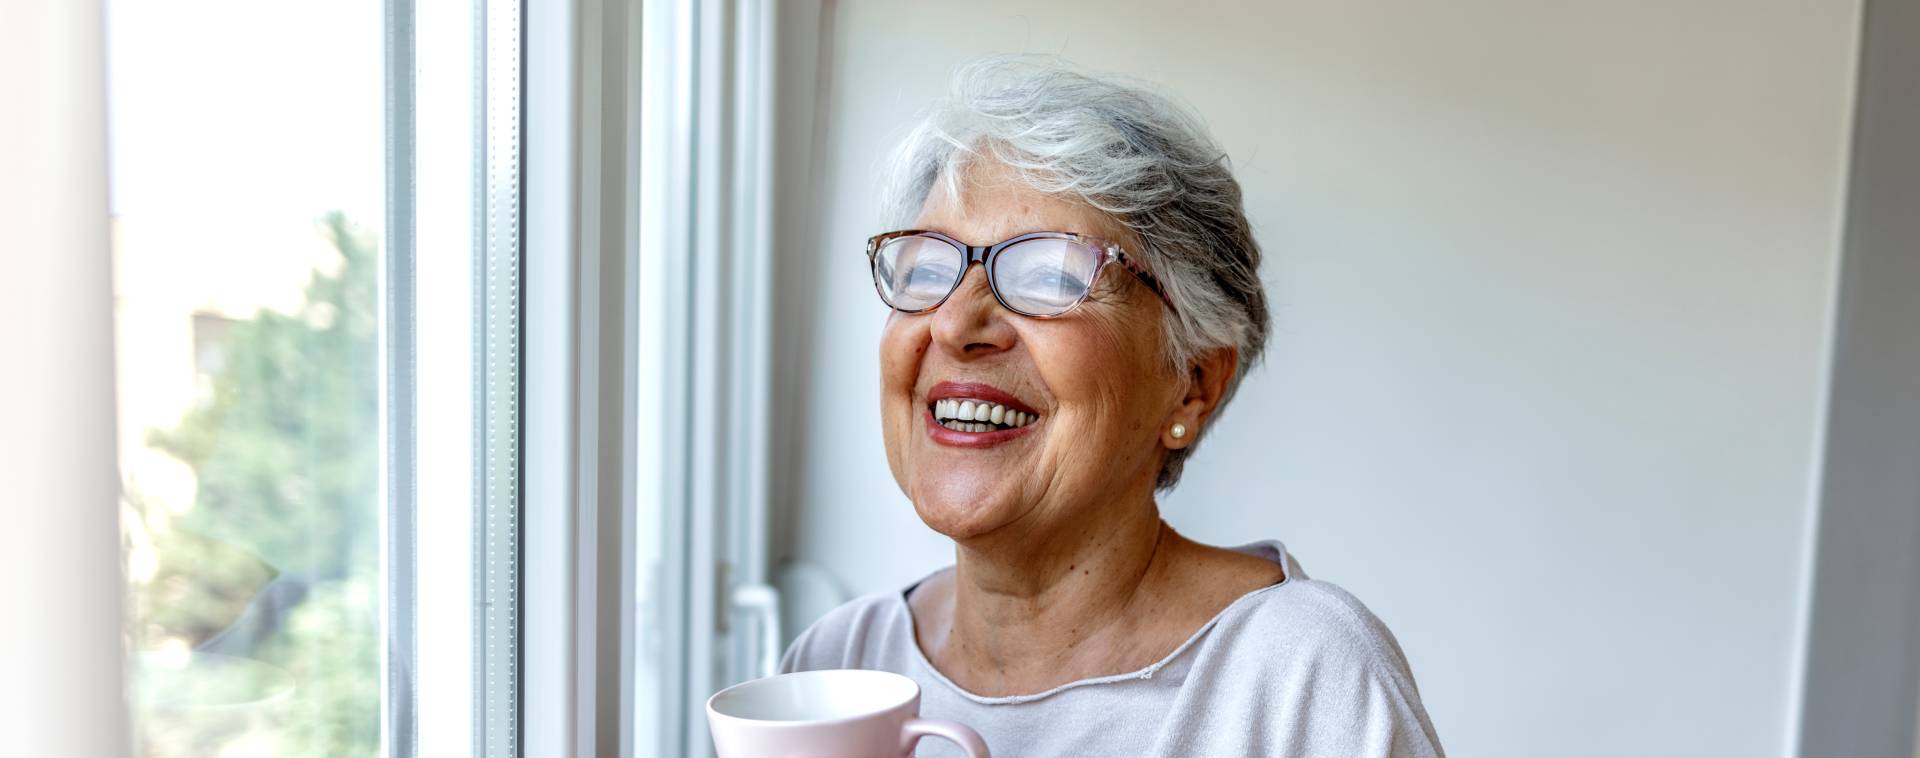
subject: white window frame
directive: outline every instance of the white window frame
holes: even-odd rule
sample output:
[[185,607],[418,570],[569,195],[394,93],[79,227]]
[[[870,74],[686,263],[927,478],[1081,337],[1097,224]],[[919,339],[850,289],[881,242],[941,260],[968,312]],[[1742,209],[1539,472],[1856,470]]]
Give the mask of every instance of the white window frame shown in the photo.
[[382,286],[382,479],[383,485],[382,754],[402,758],[423,755],[517,756],[522,753],[525,633],[525,542],[524,365],[527,360],[525,276],[521,4],[499,0],[386,0],[387,74],[387,240]]
[[[701,701],[721,685],[765,672],[780,649],[776,596],[769,587],[766,503],[770,337],[771,110],[775,4],[767,0],[560,0],[527,4],[526,89],[525,635],[522,747],[527,755],[710,755]],[[750,615],[731,608],[735,596],[750,602]]]
[[681,627],[661,636],[665,651],[680,667],[665,674],[679,688],[661,688],[657,711],[635,716],[659,725],[657,755],[711,755],[702,701],[724,685],[769,672],[780,649],[778,594],[770,585],[767,479],[771,327],[771,152],[776,5],[768,0],[662,0],[644,5],[641,104],[642,164],[639,340],[642,348],[638,406],[659,423],[635,439],[642,482],[657,489],[640,491],[640,502],[656,497],[660,520],[679,541],[666,543],[655,579],[656,601]]
[[[472,0],[405,0],[413,12],[413,65],[390,71],[390,76],[412,75],[413,101],[394,98],[389,102],[411,105],[412,211],[413,314],[407,319],[416,331],[411,389],[417,441],[412,450],[389,448],[389,455],[410,457],[414,467],[412,556],[395,555],[390,563],[412,571],[412,604],[392,603],[390,613],[413,613],[414,640],[391,640],[388,648],[412,659],[411,703],[389,705],[391,719],[401,719],[400,707],[413,715],[412,740],[393,740],[385,755],[395,757],[472,755],[476,744],[475,588],[476,444],[475,410],[476,246],[481,179],[474,164],[485,134],[476,122],[480,75],[478,27],[482,11]],[[389,0],[390,18],[405,12],[399,0]],[[406,184],[394,183],[388,192],[406,191]]]

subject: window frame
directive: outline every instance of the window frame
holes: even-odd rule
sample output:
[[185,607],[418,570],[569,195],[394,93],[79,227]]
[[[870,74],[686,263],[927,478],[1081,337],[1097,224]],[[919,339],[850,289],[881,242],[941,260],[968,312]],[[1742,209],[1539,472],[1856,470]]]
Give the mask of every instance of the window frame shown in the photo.
[[[632,721],[658,727],[649,755],[711,755],[703,702],[714,690],[769,671],[782,645],[778,593],[772,585],[768,498],[773,264],[771,251],[775,40],[780,6],[769,0],[664,0],[642,4],[638,118],[640,171],[637,197],[640,290],[633,328],[640,348],[635,407],[648,410],[634,441],[637,520],[654,519],[664,536],[656,556],[639,549],[629,570],[667,628],[654,627],[663,664],[653,703],[637,696],[629,705]],[[645,536],[628,529],[638,545]]]
[[[763,602],[737,614],[732,597],[772,599],[766,522],[771,289],[770,231],[775,4],[761,0],[566,0],[526,3],[484,0],[477,90],[474,269],[474,529],[496,526],[475,545],[473,728],[475,755],[708,755],[703,694],[764,671],[781,647],[777,605]],[[417,455],[418,429],[392,434],[392,455]],[[391,170],[396,197],[418,179],[411,165]],[[398,480],[390,482],[396,520],[411,503]],[[511,409],[520,425],[487,427],[488,417]],[[396,77],[419,74],[416,61],[389,60]],[[666,665],[642,680],[640,664],[650,654]],[[419,12],[414,0],[387,0],[394,12]],[[681,398],[681,403],[650,404],[646,390]],[[490,626],[479,614],[515,603]],[[681,408],[639,419],[636,408]],[[399,719],[412,697],[388,708]],[[518,469],[509,483],[488,475]]]
[[[382,583],[382,755],[393,756],[470,752],[482,756],[517,756],[523,751],[526,631],[525,421],[526,310],[523,61],[525,10],[518,2],[428,2],[385,0],[386,88],[386,218],[389,234],[382,271],[381,369]],[[423,126],[440,137],[433,145],[419,142]]]
[[379,619],[381,693],[380,752],[387,757],[410,758],[418,753],[415,677],[417,669],[417,502],[418,488],[417,423],[416,229],[415,12],[413,0],[385,0],[384,15],[385,224],[381,266],[378,359],[379,491],[385,495],[380,506],[379,569],[384,597]]

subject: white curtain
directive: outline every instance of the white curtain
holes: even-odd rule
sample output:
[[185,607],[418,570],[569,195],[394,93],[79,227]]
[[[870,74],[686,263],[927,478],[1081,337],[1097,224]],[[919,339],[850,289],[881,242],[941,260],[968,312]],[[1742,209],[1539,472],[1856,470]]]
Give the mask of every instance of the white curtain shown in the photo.
[[122,603],[115,441],[111,268],[108,236],[102,6],[85,0],[0,0],[0,198],[0,609],[0,756],[114,756],[130,752],[123,692]]

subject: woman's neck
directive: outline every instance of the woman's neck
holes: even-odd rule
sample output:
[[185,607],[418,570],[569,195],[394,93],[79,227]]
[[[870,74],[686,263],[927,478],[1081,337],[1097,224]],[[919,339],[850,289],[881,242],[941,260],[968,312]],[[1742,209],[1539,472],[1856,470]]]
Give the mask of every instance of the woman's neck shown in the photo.
[[1047,534],[1021,533],[1017,528],[960,544],[950,586],[931,594],[930,623],[919,623],[922,643],[935,657],[937,666],[971,690],[985,694],[1035,693],[1072,680],[1124,671],[1150,663],[1166,652],[1164,636],[1147,633],[1170,583],[1170,570],[1189,543],[1164,524],[1149,493],[1131,508],[1100,507],[1101,523],[1065,524]]

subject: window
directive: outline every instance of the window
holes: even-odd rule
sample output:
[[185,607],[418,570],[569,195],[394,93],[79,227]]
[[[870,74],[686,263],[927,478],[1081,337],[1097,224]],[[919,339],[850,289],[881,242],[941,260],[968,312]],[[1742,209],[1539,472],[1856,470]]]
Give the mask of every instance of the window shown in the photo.
[[512,0],[302,0],[264,5],[227,0],[107,3],[112,210],[130,694],[138,756],[344,756],[707,755],[703,699],[716,688],[769,670],[782,642],[767,558],[766,491],[773,4],[761,2],[523,3]]
[[[328,756],[501,754],[517,725],[511,705],[519,643],[517,619],[517,405],[511,402],[519,367],[517,193],[483,194],[517,182],[516,167],[485,159],[519,128],[517,89],[488,88],[476,54],[484,45],[497,66],[517,67],[519,7],[402,0],[306,0],[288,3],[110,1],[107,10],[110,189],[129,687],[137,756]],[[501,28],[480,42],[483,18]]]
[[372,755],[379,749],[381,713],[378,313],[383,230],[382,8],[369,1],[263,5],[232,2],[146,3],[127,0],[109,4],[111,198],[130,647],[129,677],[138,755]]

